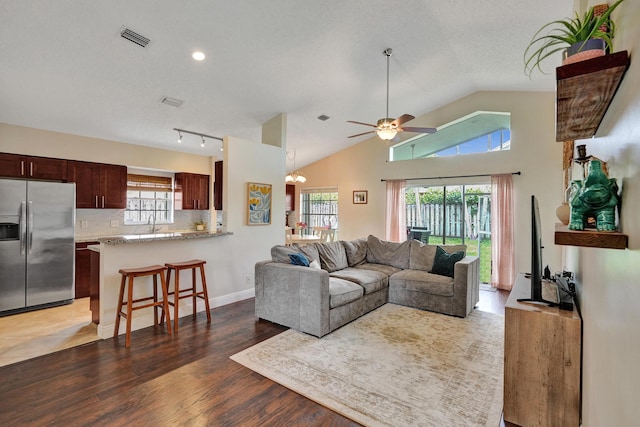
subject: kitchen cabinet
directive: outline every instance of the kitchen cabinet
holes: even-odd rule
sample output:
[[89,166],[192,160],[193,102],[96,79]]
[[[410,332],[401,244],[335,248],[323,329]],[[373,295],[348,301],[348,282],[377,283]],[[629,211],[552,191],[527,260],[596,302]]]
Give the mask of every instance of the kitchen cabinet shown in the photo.
[[89,279],[89,284],[90,310],[92,314],[92,322],[97,325],[100,321],[100,252],[93,250],[89,250],[89,270],[90,274]]
[[222,200],[223,196],[223,161],[216,161],[214,165],[214,187],[213,202],[215,210],[222,210],[223,208]]
[[126,194],[127,172],[126,166],[77,161],[69,161],[68,172],[69,182],[76,182],[76,208],[89,208],[126,209]]
[[209,175],[205,175],[189,173],[175,173],[175,208],[185,210],[209,210]]
[[89,297],[90,293],[90,251],[86,246],[91,245],[100,244],[97,242],[84,242],[80,243],[76,243],[75,262],[75,299]]
[[295,185],[290,184],[286,184],[285,206],[285,211],[295,211]]
[[32,156],[4,153],[0,153],[0,176],[14,178],[20,178],[37,179],[57,181],[67,181],[67,160],[61,159]]

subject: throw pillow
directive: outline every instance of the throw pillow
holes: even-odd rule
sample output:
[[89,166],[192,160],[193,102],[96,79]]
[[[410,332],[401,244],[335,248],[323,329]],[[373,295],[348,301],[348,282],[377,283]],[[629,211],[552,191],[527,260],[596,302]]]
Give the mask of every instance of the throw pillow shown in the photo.
[[321,269],[321,265],[320,265],[319,261],[316,260],[312,260],[309,265],[310,268],[315,269]]
[[465,254],[464,252],[456,252],[449,254],[442,248],[439,245],[436,250],[433,266],[431,273],[446,276],[453,278],[454,276],[454,264],[464,258]]
[[308,267],[310,264],[309,259],[304,255],[300,253],[295,253],[297,254],[290,254],[289,256],[291,263],[291,264],[296,265]]

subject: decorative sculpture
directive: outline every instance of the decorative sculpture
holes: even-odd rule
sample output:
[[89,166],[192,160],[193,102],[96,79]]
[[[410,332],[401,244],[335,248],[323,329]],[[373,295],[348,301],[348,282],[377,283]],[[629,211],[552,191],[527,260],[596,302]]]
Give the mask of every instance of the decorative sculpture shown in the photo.
[[570,207],[571,207],[570,220],[568,228],[572,230],[584,230],[586,224],[589,218],[595,218],[597,231],[616,231],[617,229],[615,222],[615,213],[618,202],[618,187],[615,178],[608,178],[602,169],[602,163],[598,160],[591,160],[589,163],[589,172],[585,180],[574,180],[571,184]]

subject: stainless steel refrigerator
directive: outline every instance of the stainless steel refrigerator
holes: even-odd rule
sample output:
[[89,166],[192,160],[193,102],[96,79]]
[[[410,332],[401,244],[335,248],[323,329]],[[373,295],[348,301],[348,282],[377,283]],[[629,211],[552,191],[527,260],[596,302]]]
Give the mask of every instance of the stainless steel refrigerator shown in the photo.
[[0,315],[4,315],[71,302],[74,297],[75,244],[74,239],[75,209],[75,184],[69,183],[0,179]]

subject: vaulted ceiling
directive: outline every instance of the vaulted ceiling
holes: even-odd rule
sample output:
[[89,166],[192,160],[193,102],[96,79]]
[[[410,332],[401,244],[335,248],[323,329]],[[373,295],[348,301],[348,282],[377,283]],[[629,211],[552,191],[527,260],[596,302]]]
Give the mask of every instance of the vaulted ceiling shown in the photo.
[[[386,86],[386,59],[382,51],[391,46],[389,108],[391,118],[406,113],[418,116],[478,90],[503,91],[552,91],[555,87],[553,72],[557,62],[549,61],[546,74],[531,80],[523,73],[523,52],[532,35],[544,23],[571,15],[574,0],[449,0],[344,0],[340,1],[268,0],[223,1],[117,0],[94,2],[79,0],[0,0],[0,122],[199,154],[218,155],[219,144],[210,139],[202,149],[199,138],[187,135],[179,146],[174,127],[220,137],[228,135],[260,142],[262,124],[279,113],[287,113],[287,147],[295,150],[298,168],[367,138],[346,138],[369,129],[345,121],[350,120],[372,123],[385,116]],[[120,37],[125,27],[151,40],[144,48]],[[185,101],[179,108],[159,102],[163,96]],[[197,49],[207,56],[199,63],[190,57]],[[417,126],[438,126],[442,123],[421,123]],[[325,122],[317,118],[322,115],[330,116]]]

